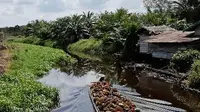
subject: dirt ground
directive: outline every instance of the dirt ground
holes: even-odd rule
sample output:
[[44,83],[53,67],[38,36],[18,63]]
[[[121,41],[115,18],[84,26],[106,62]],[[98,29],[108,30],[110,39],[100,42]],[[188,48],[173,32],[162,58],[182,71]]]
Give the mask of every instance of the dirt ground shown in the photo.
[[9,49],[5,47],[0,45],[0,74],[4,73],[8,68],[9,64],[10,57],[9,53]]

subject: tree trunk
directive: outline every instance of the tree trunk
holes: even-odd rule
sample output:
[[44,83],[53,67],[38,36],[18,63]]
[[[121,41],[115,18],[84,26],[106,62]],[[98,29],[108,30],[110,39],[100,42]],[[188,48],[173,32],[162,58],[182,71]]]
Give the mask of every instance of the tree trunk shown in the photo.
[[131,60],[132,58],[134,60],[137,54],[137,45],[136,44],[138,43],[139,37],[136,33],[133,33],[129,36],[128,36],[125,42],[124,48],[122,54],[122,60],[127,61]]

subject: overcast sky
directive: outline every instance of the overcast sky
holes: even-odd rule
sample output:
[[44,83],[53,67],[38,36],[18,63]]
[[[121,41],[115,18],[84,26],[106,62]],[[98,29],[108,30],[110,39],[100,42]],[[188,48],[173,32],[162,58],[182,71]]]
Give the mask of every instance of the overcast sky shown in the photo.
[[50,20],[54,20],[57,18],[76,13],[81,13],[84,11],[91,11],[96,12],[108,10],[111,11],[115,10],[118,8],[122,7],[128,9],[132,12],[145,12],[145,10],[142,3],[142,0],[0,0],[0,27],[9,26],[20,25],[25,24],[32,20],[39,19]]

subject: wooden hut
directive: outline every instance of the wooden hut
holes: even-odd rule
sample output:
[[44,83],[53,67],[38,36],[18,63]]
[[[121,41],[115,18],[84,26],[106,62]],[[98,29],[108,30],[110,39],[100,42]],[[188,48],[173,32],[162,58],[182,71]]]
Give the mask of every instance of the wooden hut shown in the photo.
[[147,36],[146,34],[141,36],[141,39],[139,43],[140,45],[140,53],[144,54],[148,54],[152,55],[152,57],[156,58],[167,59],[171,59],[171,58],[175,52],[176,53],[179,50],[183,49],[192,48],[200,48],[200,43],[198,36],[194,36],[194,32],[186,32],[174,30],[170,29],[172,30],[163,30],[163,31],[158,33],[154,33],[154,35]]
[[176,30],[170,27],[164,25],[162,26],[158,26],[144,27],[138,30],[138,32],[137,32],[140,37],[139,41],[139,45],[140,53],[149,54],[148,50],[149,46],[150,45],[146,42],[144,41],[147,40],[152,36],[158,35],[164,32],[165,31],[176,31]]

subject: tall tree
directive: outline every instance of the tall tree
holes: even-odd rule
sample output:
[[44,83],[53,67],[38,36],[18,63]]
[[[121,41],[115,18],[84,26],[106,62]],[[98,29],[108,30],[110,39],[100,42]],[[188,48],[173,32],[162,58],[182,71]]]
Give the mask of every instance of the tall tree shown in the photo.
[[74,15],[66,17],[57,19],[57,21],[53,22],[50,29],[51,29],[50,31],[51,33],[50,34],[51,38],[56,40],[58,42],[59,46],[65,49],[66,49],[68,45],[79,40],[79,39],[88,38],[90,37],[90,33],[88,29],[89,26],[86,25],[88,22],[85,17],[84,17],[81,15]]
[[36,21],[32,21],[28,23],[24,29],[24,32],[26,36],[36,36],[42,39],[46,39],[48,34],[50,24],[46,21],[42,20],[34,20]]
[[185,19],[189,22],[195,22],[200,20],[200,1],[198,0],[177,0],[179,1],[174,1],[172,2],[174,6],[174,10],[176,11],[176,15],[181,19]]
[[148,12],[152,12],[153,11],[157,12],[161,12],[161,13],[169,11],[170,7],[171,7],[170,2],[170,0],[143,0],[144,5],[146,8]]

